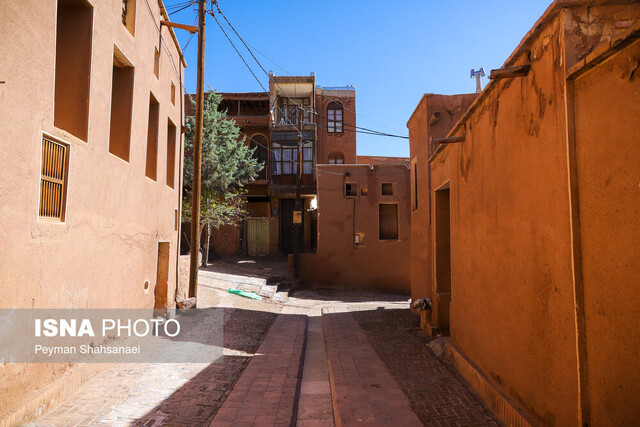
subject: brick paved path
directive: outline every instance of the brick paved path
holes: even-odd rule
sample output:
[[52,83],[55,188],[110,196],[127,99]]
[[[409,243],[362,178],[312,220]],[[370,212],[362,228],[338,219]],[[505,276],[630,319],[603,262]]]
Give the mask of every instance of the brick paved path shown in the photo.
[[286,306],[277,319],[263,342],[214,419],[212,426],[226,427],[246,425],[268,426],[275,425],[289,426],[295,423],[300,379],[302,370],[303,356],[307,326],[307,316],[302,309],[288,309]]
[[366,336],[360,329],[349,312],[335,307],[328,307],[323,310],[323,315],[329,373],[334,405],[334,416],[338,425],[366,424],[385,425],[420,426],[421,422],[410,408],[409,402],[369,343]]
[[121,425],[187,425],[200,426],[210,422],[253,355],[275,319],[280,306],[247,299],[200,287],[198,293],[203,306],[224,306],[224,360],[222,364],[116,364],[91,380],[66,401],[38,420],[37,425],[91,425],[98,424]]
[[[408,311],[408,303],[380,295],[334,295],[329,300],[309,291],[291,299],[284,308],[275,304],[247,299],[213,289],[199,288],[199,297],[204,306],[225,307],[224,326],[225,356],[222,364],[116,364],[91,380],[70,398],[40,419],[37,425],[210,425],[254,425],[295,424],[301,383],[307,312],[318,314],[321,308],[324,314],[317,332],[324,335],[333,402],[326,414],[332,414],[337,425],[367,424],[412,426],[417,425],[498,425],[495,421],[472,396],[463,383],[436,358],[426,346],[427,340],[414,330],[419,319]],[[307,425],[332,425],[333,419],[302,419]],[[315,385],[320,377],[310,376],[308,385]],[[352,302],[340,303],[339,298]]]
[[413,410],[425,425],[472,426],[499,425],[495,420],[478,402],[461,381],[444,366],[426,346],[428,339],[415,332],[415,328],[418,324],[418,318],[408,310],[380,310],[375,306],[349,306],[354,318],[388,368],[391,374],[402,388],[409,401]]

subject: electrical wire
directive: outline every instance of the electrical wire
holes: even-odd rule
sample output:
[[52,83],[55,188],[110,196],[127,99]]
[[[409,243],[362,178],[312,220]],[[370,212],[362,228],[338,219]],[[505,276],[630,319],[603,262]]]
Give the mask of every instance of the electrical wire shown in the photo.
[[267,92],[267,90],[264,86],[260,81],[246,61],[233,42],[230,38],[217,18],[212,10],[210,13],[213,17],[221,30],[238,55],[258,83],[265,92]]
[[195,1],[190,1],[192,2],[187,2],[184,6],[177,9],[172,9],[171,13],[167,10],[168,15],[172,15],[176,13],[178,13],[186,9],[195,4]]
[[[221,10],[217,1],[215,1],[215,5],[219,13],[223,18],[231,29],[242,43],[263,72],[269,77],[291,102],[298,106],[301,110],[305,111],[305,108],[292,99],[288,95],[265,69],[253,53],[247,42],[243,39]],[[408,137],[400,135],[396,135],[385,132],[383,132],[348,124],[344,124],[344,125],[371,132],[370,134],[374,134],[379,136],[392,137],[403,139],[409,139]],[[312,113],[327,120],[329,120],[310,108],[309,109]],[[345,109],[354,113],[354,114],[359,115],[355,111],[345,106],[340,103],[343,107]],[[292,74],[285,70],[272,60],[270,61],[289,74]],[[339,102],[338,100],[327,95],[323,95],[334,101]],[[366,134],[368,132],[361,132]],[[217,25],[220,25],[219,21]]]

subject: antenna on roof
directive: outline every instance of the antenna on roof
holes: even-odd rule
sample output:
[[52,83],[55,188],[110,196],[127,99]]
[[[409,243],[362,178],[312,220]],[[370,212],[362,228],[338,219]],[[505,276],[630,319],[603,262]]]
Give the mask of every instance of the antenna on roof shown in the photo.
[[480,93],[482,92],[481,81],[481,77],[486,75],[485,74],[484,68],[480,68],[480,69],[476,71],[473,69],[471,69],[470,76],[472,78],[476,77],[476,93]]

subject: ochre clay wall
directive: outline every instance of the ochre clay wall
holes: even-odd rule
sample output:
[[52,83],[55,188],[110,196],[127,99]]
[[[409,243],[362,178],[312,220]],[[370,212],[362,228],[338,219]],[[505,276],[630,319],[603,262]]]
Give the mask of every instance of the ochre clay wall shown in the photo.
[[[423,176],[417,181],[431,190],[450,189],[450,231],[451,283],[450,326],[452,344],[524,412],[543,424],[572,425],[587,421],[592,425],[629,425],[638,420],[638,305],[640,301],[637,250],[640,228],[634,221],[640,211],[637,192],[640,179],[638,139],[638,59],[640,55],[638,41],[625,45],[619,41],[624,34],[638,34],[639,4],[599,6],[597,1],[588,10],[578,6],[566,9],[555,2],[504,65],[532,64],[527,76],[493,81],[448,135],[466,135],[464,141],[441,148],[431,164],[431,184]],[[436,288],[440,280],[433,239],[437,214],[432,192],[430,224],[425,240],[430,242],[429,265],[416,267],[425,271],[436,265],[430,276]],[[409,123],[412,142],[425,137],[426,106],[419,105]],[[607,60],[575,78],[575,66],[589,69],[600,54]],[[581,307],[583,285],[585,318],[576,311],[574,297]],[[579,385],[585,393],[581,400]]]
[[[301,259],[301,276],[306,286],[352,289],[376,289],[409,294],[410,288],[409,278],[410,220],[408,199],[409,193],[409,176],[406,166],[374,165],[372,171],[370,165],[322,165],[318,171],[318,246],[315,254],[302,254]],[[393,203],[398,205],[398,240],[379,240],[379,203]],[[345,198],[344,193],[344,181],[358,184],[358,196]],[[388,196],[381,195],[381,183],[393,183],[395,194]],[[354,233],[361,233],[364,244],[354,246]],[[348,172],[350,176],[341,175]]]
[[[433,139],[445,136],[477,96],[476,93],[469,94],[451,95],[425,94],[419,103],[407,124],[410,139],[411,189],[410,199],[411,213],[411,291],[412,299],[427,297],[432,298],[433,280],[433,266],[431,262],[431,224],[430,194],[429,185],[430,181],[428,160],[433,151]],[[417,190],[417,206],[415,199]],[[416,176],[418,185],[416,189]]]
[[[168,117],[179,129],[182,123],[182,73],[179,53],[166,26],[162,29],[163,39],[159,79],[154,76],[154,50],[159,41],[156,25],[161,20],[158,2],[150,2],[153,18],[146,6],[138,8],[135,37],[122,25],[120,2],[93,1],[90,95],[88,101],[88,137],[84,140],[54,126],[54,100],[56,45],[56,1],[25,0],[18,2],[3,2],[3,22],[0,28],[3,58],[0,64],[0,114],[1,141],[0,196],[0,291],[3,308],[113,308],[153,307],[157,267],[158,242],[170,242],[168,301],[173,304],[177,273],[177,237],[175,211],[179,208],[182,141],[178,139],[176,146],[175,190],[166,184],[167,139]],[[108,153],[114,42],[135,67],[130,159],[128,163]],[[65,222],[46,221],[38,217],[43,132],[70,146]],[[42,364],[26,365],[2,365],[0,419],[18,405],[25,404],[42,389],[61,377],[68,366]],[[145,176],[148,116],[150,91],[160,103],[157,182]],[[171,82],[176,86],[175,106],[170,100]],[[147,280],[150,289],[143,289]]]
[[574,80],[575,137],[582,271],[586,317],[587,358],[592,425],[633,425],[640,420],[640,317],[638,309],[640,301],[640,225],[637,220],[640,216],[640,93],[640,42],[636,41],[617,55]]
[[[578,403],[570,234],[563,76],[564,70],[558,64],[562,55],[560,19],[555,17],[531,43],[531,72],[525,77],[494,81],[492,89],[466,121],[465,142],[447,146],[432,163],[432,190],[449,183],[451,214],[451,290],[450,323],[452,342],[510,397],[546,422],[561,425],[576,424]],[[523,63],[528,60],[523,53],[514,63]]]
[[391,165],[402,165],[409,166],[409,158],[403,157],[392,157],[370,156],[365,156],[357,155],[357,164],[365,164],[369,165],[373,164],[378,165],[384,164]]

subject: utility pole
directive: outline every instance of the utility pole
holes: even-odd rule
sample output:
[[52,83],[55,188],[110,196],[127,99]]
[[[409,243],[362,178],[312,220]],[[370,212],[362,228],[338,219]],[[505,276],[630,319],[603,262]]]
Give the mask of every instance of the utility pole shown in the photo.
[[[298,107],[299,121],[299,135],[297,151],[297,162],[296,189],[295,210],[293,215],[294,229],[294,243],[293,247],[294,253],[294,275],[297,280],[299,277],[299,254],[300,250],[299,245],[301,221],[302,221],[303,210],[301,206],[301,194],[302,162],[303,122],[304,111],[303,107]],[[299,212],[300,218],[296,217],[296,212]]]
[[191,232],[190,266],[189,285],[189,297],[197,298],[197,277],[199,264],[200,230],[199,224],[200,220],[201,176],[202,143],[203,127],[204,85],[204,63],[206,0],[199,0],[198,21],[199,19],[198,32],[197,88],[196,101],[195,131],[193,153],[193,172],[192,195]]

